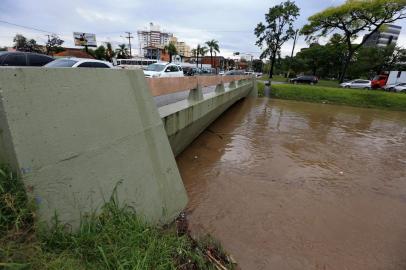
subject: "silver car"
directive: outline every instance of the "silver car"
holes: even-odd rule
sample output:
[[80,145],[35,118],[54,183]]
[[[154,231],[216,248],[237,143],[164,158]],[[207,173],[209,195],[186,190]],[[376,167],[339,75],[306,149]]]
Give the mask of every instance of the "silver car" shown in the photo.
[[398,85],[394,87],[394,90],[397,92],[406,92],[406,83],[402,83],[398,84]]
[[355,80],[354,80],[342,83],[342,84],[339,85],[344,88],[349,88],[366,89],[371,89],[371,81],[369,80],[357,79]]

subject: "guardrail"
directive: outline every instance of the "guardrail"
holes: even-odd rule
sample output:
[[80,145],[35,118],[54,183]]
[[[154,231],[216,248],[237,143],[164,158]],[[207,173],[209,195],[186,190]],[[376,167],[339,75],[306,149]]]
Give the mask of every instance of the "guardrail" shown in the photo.
[[223,85],[226,83],[230,83],[243,80],[252,79],[252,76],[248,75],[242,75],[240,76],[205,76],[183,77],[154,78],[147,78],[147,83],[153,96],[159,96],[179,92],[196,89],[202,87],[217,85]]

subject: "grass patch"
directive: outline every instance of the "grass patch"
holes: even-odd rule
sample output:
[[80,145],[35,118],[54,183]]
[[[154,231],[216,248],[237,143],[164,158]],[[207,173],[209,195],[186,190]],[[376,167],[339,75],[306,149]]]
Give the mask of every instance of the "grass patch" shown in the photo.
[[68,226],[62,224],[55,218],[54,225],[49,228],[35,228],[34,223],[35,212],[25,194],[21,181],[7,169],[2,168],[0,172],[0,257],[0,269],[64,269],[68,270],[93,269],[213,269],[220,264],[228,269],[233,269],[234,265],[218,244],[209,237],[196,241],[178,227],[174,225],[166,228],[160,228],[149,225],[138,217],[132,208],[117,206],[117,198],[113,197],[103,207],[100,214],[89,216],[83,219],[79,229],[75,231],[70,230]]
[[371,90],[363,90],[349,89],[325,87],[319,87],[303,85],[295,85],[288,84],[284,85],[272,85],[271,97],[276,98],[312,102],[347,105],[351,106],[373,108],[379,108],[402,111],[406,111],[406,95],[401,93],[389,93],[381,91]]

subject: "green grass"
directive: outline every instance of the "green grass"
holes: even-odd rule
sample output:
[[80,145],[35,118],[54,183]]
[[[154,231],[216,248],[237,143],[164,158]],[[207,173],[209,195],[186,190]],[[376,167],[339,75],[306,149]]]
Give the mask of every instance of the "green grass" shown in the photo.
[[[295,85],[287,84],[285,85],[272,85],[271,97],[276,98],[312,102],[347,105],[351,106],[373,108],[379,108],[402,111],[406,111],[406,94],[398,93],[391,93],[373,90],[361,90],[326,87],[319,87],[304,85]],[[262,85],[260,90],[258,91],[263,91]]]
[[34,225],[35,212],[25,194],[21,181],[6,169],[0,169],[0,263],[0,269],[64,269],[68,270],[95,269],[216,269],[210,256],[222,262],[229,269],[233,269],[234,265],[218,244],[209,237],[196,241],[187,234],[179,234],[176,226],[161,228],[149,225],[136,216],[132,208],[118,206],[117,199],[113,196],[110,201],[105,204],[100,214],[83,218],[79,230],[71,231],[69,226],[62,224],[55,218],[54,225],[48,228],[39,228]]

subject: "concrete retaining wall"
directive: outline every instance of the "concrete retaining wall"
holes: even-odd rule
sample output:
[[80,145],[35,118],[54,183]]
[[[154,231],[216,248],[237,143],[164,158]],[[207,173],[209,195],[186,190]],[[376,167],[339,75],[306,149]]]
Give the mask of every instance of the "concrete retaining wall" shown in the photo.
[[225,89],[223,84],[218,85],[215,92],[203,96],[199,88],[195,89],[190,92],[189,99],[172,104],[167,105],[159,108],[159,112],[161,116],[173,151],[175,155],[179,154],[202,132],[227,109],[237,101],[247,96],[257,96],[257,92],[255,79],[250,80],[244,80],[237,82],[233,82]]
[[117,183],[122,182],[117,188],[119,201],[130,205],[152,222],[169,222],[186,206],[187,198],[162,122],[145,81],[142,71],[128,70],[17,68],[7,68],[0,71],[0,160],[9,163],[19,171],[30,196],[34,197],[38,205],[38,213],[41,220],[48,221],[57,213],[61,221],[77,227],[80,215],[99,208],[110,196]]

